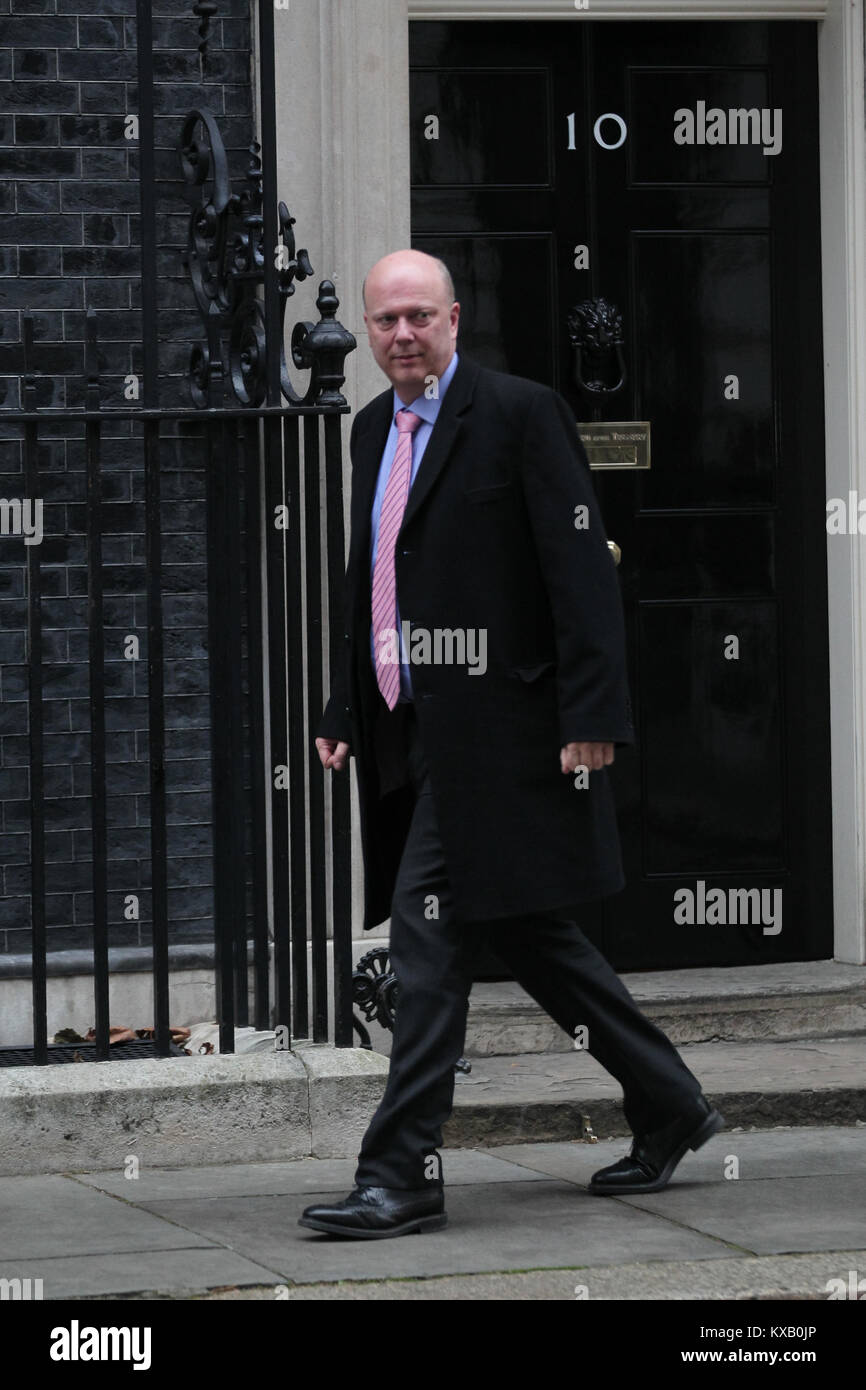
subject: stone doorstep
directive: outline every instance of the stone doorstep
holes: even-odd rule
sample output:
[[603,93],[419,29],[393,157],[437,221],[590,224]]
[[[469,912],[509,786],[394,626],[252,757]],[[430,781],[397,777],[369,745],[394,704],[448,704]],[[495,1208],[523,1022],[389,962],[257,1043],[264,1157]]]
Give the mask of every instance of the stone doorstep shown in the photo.
[[[0,1070],[0,1176],[123,1169],[130,1158],[160,1168],[320,1157],[356,1157],[364,1132],[384,1090],[389,1061],[376,1052],[300,1042],[292,1052],[12,1068]],[[684,1049],[684,1059],[726,1119],[728,1128],[866,1123],[866,1040],[852,1039],[696,1044]],[[455,1106],[442,1138],[446,1146],[465,1147],[584,1138],[584,1115],[598,1139],[627,1134],[619,1085],[587,1054],[487,1058],[455,1084]]]
[[[866,967],[833,961],[816,961],[733,967],[703,967],[683,970],[624,973],[621,978],[643,1011],[678,1045],[718,1041],[787,1040],[866,1034]],[[472,989],[464,1055],[471,1058],[539,1053],[567,1053],[573,1048],[568,1036],[516,982],[478,983]]]
[[119,1061],[6,1068],[0,1070],[0,1176],[90,1171],[107,1167],[122,1170],[130,1157],[157,1168],[315,1157],[342,1157],[356,1154],[366,1126],[384,1091],[389,1060],[371,1051],[300,1043],[291,1052]]
[[[619,1102],[612,1098],[586,1100],[562,1097],[554,1101],[516,1104],[503,1100],[486,1104],[468,1101],[456,1105],[443,1131],[444,1148],[493,1148],[499,1145],[603,1139],[632,1136]],[[724,1142],[724,1136],[732,1130],[783,1127],[866,1125],[866,1084],[862,1087],[837,1088],[829,1092],[712,1091],[712,1101],[727,1122],[718,1137]]]
[[[680,1054],[726,1122],[726,1129],[866,1123],[866,1037],[692,1044],[680,1048]],[[585,1138],[585,1116],[598,1139],[630,1134],[621,1106],[621,1087],[588,1053],[575,1051],[569,1056],[560,1054],[490,1057],[473,1061],[470,1074],[456,1078],[454,1110],[444,1132],[444,1143],[456,1147]]]
[[[452,1148],[491,1147],[508,1144],[583,1140],[587,1142],[632,1135],[617,1098],[581,1095],[576,1085],[572,1094],[520,1103],[502,1096],[485,1101],[459,1097],[443,1132],[443,1145]],[[866,1082],[861,1086],[854,1085],[796,1091],[745,1089],[711,1089],[711,1100],[726,1122],[722,1135],[736,1129],[767,1129],[779,1127],[866,1125]]]

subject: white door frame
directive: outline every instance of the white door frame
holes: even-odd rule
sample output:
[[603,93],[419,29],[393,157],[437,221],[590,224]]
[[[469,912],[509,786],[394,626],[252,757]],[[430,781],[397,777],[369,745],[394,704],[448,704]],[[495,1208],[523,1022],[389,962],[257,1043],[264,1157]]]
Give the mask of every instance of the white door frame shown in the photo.
[[408,0],[408,16],[410,20],[514,20],[527,21],[572,20],[579,22],[596,19],[623,21],[640,20],[702,20],[823,19],[835,6],[838,0],[584,0],[511,0]]
[[[409,20],[567,20],[802,19],[819,21],[820,176],[827,496],[847,499],[851,490],[866,499],[866,137],[864,133],[864,0],[635,0],[588,0],[585,10],[575,0],[407,0]],[[834,885],[834,958],[853,963],[866,963],[866,642],[866,568],[860,536],[828,536],[828,557]],[[803,730],[803,759],[812,757],[808,730]]]

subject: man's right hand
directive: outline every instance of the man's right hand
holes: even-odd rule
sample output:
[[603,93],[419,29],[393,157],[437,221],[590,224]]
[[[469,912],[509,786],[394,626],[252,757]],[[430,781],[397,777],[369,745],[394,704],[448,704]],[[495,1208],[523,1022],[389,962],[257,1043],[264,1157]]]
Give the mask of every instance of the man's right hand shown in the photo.
[[350,752],[350,744],[334,739],[316,738],[315,743],[323,768],[340,771],[345,765]]

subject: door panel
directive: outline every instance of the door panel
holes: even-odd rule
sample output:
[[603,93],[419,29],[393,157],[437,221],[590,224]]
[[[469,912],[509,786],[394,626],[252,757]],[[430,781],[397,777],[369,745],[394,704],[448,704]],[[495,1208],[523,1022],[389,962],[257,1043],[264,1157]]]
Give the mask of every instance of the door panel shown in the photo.
[[[629,186],[661,184],[729,185],[769,185],[772,176],[770,166],[759,145],[706,143],[682,145],[671,140],[671,111],[686,109],[695,112],[700,101],[707,110],[746,110],[770,108],[767,70],[687,69],[660,66],[649,68],[630,67],[626,87],[631,135],[627,154]],[[720,122],[711,122],[713,139],[726,132]]]
[[[644,508],[725,507],[772,503],[775,479],[775,442],[770,319],[770,249],[767,234],[747,233],[674,232],[661,234],[635,233],[629,244],[634,308],[634,360],[642,365],[635,393],[636,419],[651,418],[654,465],[644,484]],[[735,411],[720,387],[730,373],[736,375],[739,398]]]
[[[827,612],[822,397],[816,28],[812,23],[607,23],[582,20],[560,23],[411,24],[413,245],[443,257],[451,265],[462,306],[460,345],[486,365],[546,382],[570,400],[576,420],[649,420],[652,431],[651,469],[593,475],[607,531],[623,550],[620,568],[638,746],[620,752],[612,769],[628,887],[586,915],[589,931],[619,970],[812,958],[832,955]],[[622,313],[627,382],[621,392],[596,402],[577,388],[568,319],[574,304],[602,295]],[[701,899],[721,888],[736,920],[682,921],[682,889]],[[781,892],[779,922],[733,911],[738,894]]]
[[[430,254],[442,254],[447,260],[456,284],[461,285],[461,342],[471,342],[473,354],[491,368],[537,379],[539,372],[554,373],[555,344],[548,333],[552,315],[555,260],[555,245],[551,233],[545,234],[466,236]],[[532,269],[534,292],[529,302],[522,302],[518,296],[502,295],[502,285],[519,284],[529,265]]]
[[[527,126],[544,131],[550,102],[549,73],[546,68],[518,71],[490,68],[471,70],[438,68],[431,71],[416,70],[413,75],[410,104],[413,133],[421,129],[422,137],[413,144],[412,180],[427,186],[482,188],[552,187],[551,149],[547,139],[528,140],[523,137]],[[428,117],[436,119],[439,112],[448,112],[435,134],[427,128]]]
[[[641,690],[645,714],[642,724],[644,791],[644,869],[647,874],[691,875],[711,872],[780,870],[784,865],[782,780],[777,637],[778,619],[776,603],[714,604],[643,604],[640,625]],[[743,647],[755,653],[744,682],[742,669],[722,655],[727,634],[737,634]],[[740,812],[734,821],[728,813],[734,803]]]

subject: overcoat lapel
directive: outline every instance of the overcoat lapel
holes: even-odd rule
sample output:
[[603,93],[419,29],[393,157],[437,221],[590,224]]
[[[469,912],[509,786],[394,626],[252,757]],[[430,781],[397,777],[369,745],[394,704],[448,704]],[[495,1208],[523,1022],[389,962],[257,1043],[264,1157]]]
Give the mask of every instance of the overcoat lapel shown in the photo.
[[443,399],[435,424],[409,495],[403,521],[405,529],[422,506],[447,462],[464,424],[463,417],[470,407],[478,371],[477,365],[461,356],[456,371]]
[[379,467],[390,427],[393,393],[389,390],[371,402],[369,410],[369,424],[357,435],[352,463],[352,511],[355,522],[353,526],[352,540],[356,563],[360,563],[362,556],[370,557],[370,529],[372,505]]
[[[405,527],[423,505],[436,480],[446,464],[463,425],[462,415],[469,409],[478,373],[478,365],[461,355],[457,369],[443,399],[440,410],[409,496],[403,522]],[[393,391],[389,390],[371,402],[369,424],[356,438],[353,474],[353,500],[357,508],[353,514],[362,521],[356,561],[363,555],[369,556],[370,532],[370,517],[380,462],[392,420]]]

